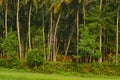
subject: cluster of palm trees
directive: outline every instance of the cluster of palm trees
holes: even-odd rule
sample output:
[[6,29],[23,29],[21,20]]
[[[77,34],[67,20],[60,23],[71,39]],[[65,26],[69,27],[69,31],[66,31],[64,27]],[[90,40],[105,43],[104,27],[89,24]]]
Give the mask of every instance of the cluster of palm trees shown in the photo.
[[[37,22],[37,19],[38,15],[41,15],[41,21],[38,21],[41,23],[43,36],[43,45],[42,44],[43,49],[45,54],[48,49],[48,55],[44,54],[44,60],[50,60],[54,62],[56,62],[57,57],[58,53],[60,53],[64,54],[64,57],[63,62],[65,62],[67,56],[70,49],[71,44],[75,45],[73,49],[72,48],[73,53],[71,54],[70,52],[70,55],[75,55],[79,56],[80,51],[79,47],[80,35],[79,28],[80,30],[80,26],[82,23],[84,27],[85,26],[87,25],[87,19],[88,13],[87,15],[88,6],[93,2],[97,3],[97,6],[99,6],[98,14],[98,18],[101,19],[103,7],[103,5],[106,5],[107,3],[111,3],[116,5],[118,10],[117,9],[116,20],[116,50],[115,48],[116,56],[115,54],[116,58],[115,60],[117,64],[118,62],[119,44],[118,40],[119,42],[119,13],[120,1],[118,0],[76,0],[8,0],[0,0],[0,6],[3,7],[3,8],[5,12],[3,12],[5,17],[4,18],[5,34],[5,38],[7,38],[8,28],[8,19],[10,12],[10,4],[14,4],[15,8],[14,10],[16,13],[16,15],[14,15],[16,18],[16,24],[13,22],[16,26],[17,32],[18,41],[19,45],[19,56],[21,60],[23,57],[23,53],[24,51],[22,49],[21,33],[22,31],[20,27],[21,22],[20,17],[22,16],[20,11],[21,8],[23,10],[25,5],[28,10],[28,13],[27,11],[21,13],[28,14],[24,16],[27,17],[25,16],[29,17],[27,19],[28,22],[26,23],[28,27],[27,28],[27,32],[26,32],[28,39],[28,49],[31,50],[33,49],[32,45],[31,28],[31,21],[35,21],[33,19],[33,17],[35,17]],[[99,52],[102,56],[100,58],[99,56],[98,62],[101,63],[103,62],[103,45],[103,28],[102,25],[99,29]],[[61,39],[61,35],[63,36],[67,35],[67,37],[62,37]],[[62,28],[64,32],[62,33],[61,34]],[[65,31],[64,30],[64,29],[70,29]],[[60,43],[64,40],[63,44]],[[80,60],[76,59],[77,62]],[[23,5],[24,6],[22,8],[21,5]],[[64,47],[66,49],[61,49]],[[37,15],[37,17],[34,16]]]

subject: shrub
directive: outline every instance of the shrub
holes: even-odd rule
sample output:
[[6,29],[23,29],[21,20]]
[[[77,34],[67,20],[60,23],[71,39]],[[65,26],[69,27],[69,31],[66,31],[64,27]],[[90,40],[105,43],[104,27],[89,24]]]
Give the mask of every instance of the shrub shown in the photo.
[[39,67],[37,66],[41,66],[39,65],[43,63],[43,51],[38,49],[32,49],[34,50],[29,50],[27,54],[27,65],[32,68],[36,66]]
[[60,62],[45,62],[40,66],[39,67],[37,72],[50,73],[58,73],[66,71],[64,69],[64,65]]
[[15,55],[11,56],[13,55],[9,56],[6,60],[6,67],[9,68],[17,68],[19,66],[20,62],[18,56]]
[[5,52],[6,53],[8,57],[10,57],[14,55],[17,55],[17,51],[16,53],[17,48],[16,47],[18,46],[18,42],[16,32],[12,31],[12,27],[8,33],[8,37],[6,38],[5,39],[2,44],[2,47]]
[[17,56],[9,56],[8,58],[4,59],[0,59],[0,67],[11,68],[17,68],[20,64],[20,62]]
[[[17,67],[18,66],[20,62],[18,58],[17,54],[16,50],[17,51],[18,42],[16,32],[14,31],[12,31],[12,27],[11,27],[9,32],[8,33],[8,37],[4,39],[1,45],[1,46],[5,53],[3,54],[6,54],[6,61],[5,59],[6,63],[5,61],[6,64],[4,64],[4,67],[13,68],[13,67]],[[3,62],[4,62],[4,61],[3,60]]]
[[101,64],[101,65],[97,63],[91,64],[84,64],[72,63],[68,63],[54,62],[56,63],[50,62],[46,62],[44,63],[37,68],[35,66],[33,69],[34,72],[38,72],[49,73],[54,73],[69,72],[82,73],[83,75],[83,73],[87,74],[92,73],[92,74],[105,75],[120,75],[120,71],[119,73],[120,67],[118,66],[105,64],[107,65],[104,64]]
[[49,73],[55,73],[68,72],[74,72],[85,73],[89,73],[91,69],[90,70],[90,65],[88,64],[82,64],[72,63],[68,63],[54,62],[56,63],[50,62],[45,62],[37,68],[35,67],[33,68],[34,72],[38,72]]
[[6,65],[6,60],[4,59],[0,59],[0,67],[5,67]]

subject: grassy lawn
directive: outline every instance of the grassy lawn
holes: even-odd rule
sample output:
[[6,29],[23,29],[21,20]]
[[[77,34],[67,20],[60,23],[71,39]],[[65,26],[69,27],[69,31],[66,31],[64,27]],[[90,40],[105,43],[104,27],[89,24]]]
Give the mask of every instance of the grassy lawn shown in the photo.
[[88,75],[89,74],[84,75],[80,75],[76,74],[78,75],[73,75],[69,73],[70,74],[64,74],[66,73],[60,74],[50,74],[36,73],[22,72],[13,71],[9,71],[5,70],[7,71],[0,70],[0,80],[120,80],[120,77],[110,76],[102,76]]

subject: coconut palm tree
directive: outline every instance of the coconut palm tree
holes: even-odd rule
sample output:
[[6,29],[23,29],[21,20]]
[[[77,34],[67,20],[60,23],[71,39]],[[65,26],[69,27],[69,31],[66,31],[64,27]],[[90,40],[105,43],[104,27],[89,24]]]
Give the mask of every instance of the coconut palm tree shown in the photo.
[[86,7],[85,9],[86,5],[87,3],[88,5],[88,0],[82,0],[78,1],[81,2],[83,6],[83,14],[84,26],[86,23],[85,18],[86,20]]
[[19,51],[20,59],[22,59],[22,49],[20,37],[20,30],[19,17],[19,12],[20,4],[20,0],[17,0],[17,8],[16,19],[17,31],[18,39],[19,47]]
[[38,1],[37,3],[38,0],[24,0],[26,5],[27,4],[29,3],[30,7],[29,5],[29,10],[28,23],[28,34],[29,46],[30,51],[31,49],[31,36],[30,34],[31,30],[30,32],[31,22],[31,18],[32,6],[34,5],[36,8],[37,9],[38,4],[37,6]]
[[118,47],[119,43],[117,42],[119,42],[118,38],[119,40],[118,35],[119,37],[118,33],[119,35],[119,15],[120,11],[119,13],[120,7],[120,1],[118,0],[116,0],[117,6],[118,7],[117,10],[117,18],[116,23],[117,21],[116,26],[116,64],[118,64],[118,51],[119,45]]
[[[99,35],[99,48],[101,56],[99,59],[99,62],[101,65],[102,61],[102,28],[100,28]],[[104,1],[100,0],[99,13],[99,19],[101,15],[102,6],[102,2]]]
[[[56,58],[57,54],[56,56],[57,53],[56,46],[57,48],[56,44],[57,46],[56,41],[56,36],[59,22],[61,17],[61,13],[59,13],[59,12],[61,8],[61,3],[64,1],[60,0],[50,0],[49,3],[47,1],[47,4],[51,4],[50,5],[48,9],[49,13],[50,11],[50,26],[48,36],[48,44],[49,54],[51,55],[48,55],[48,59],[50,59],[52,61],[56,62]],[[57,19],[55,27],[53,25],[53,15],[57,15],[55,14],[59,14],[58,17],[58,19]]]
[[[77,44],[76,48],[77,46],[76,51],[78,57],[78,55],[79,51],[78,53],[79,49],[78,48],[79,44],[78,46],[79,40],[79,5],[81,1],[82,0],[78,0],[77,3],[77,11],[76,15],[77,25]],[[78,59],[75,61],[78,62]]]

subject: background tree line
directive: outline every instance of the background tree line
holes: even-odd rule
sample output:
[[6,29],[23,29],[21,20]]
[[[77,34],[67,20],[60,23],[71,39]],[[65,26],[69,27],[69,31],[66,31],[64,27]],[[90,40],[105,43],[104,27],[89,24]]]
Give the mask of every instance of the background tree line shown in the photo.
[[[116,63],[116,64],[120,61],[119,56],[119,49],[120,51],[119,44],[120,46],[119,37],[119,15],[120,1],[118,0],[8,0],[0,0],[0,50],[1,58],[9,59],[10,57],[20,60],[26,59],[35,61],[35,65],[39,65],[41,61],[50,61],[54,62],[58,61],[62,61],[63,63],[67,61],[73,62],[84,63],[90,63],[97,62],[101,64],[103,62],[112,63]],[[31,63],[29,64],[34,64],[30,61]]]

